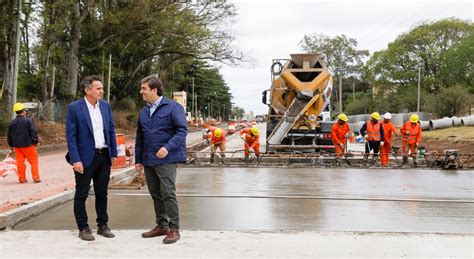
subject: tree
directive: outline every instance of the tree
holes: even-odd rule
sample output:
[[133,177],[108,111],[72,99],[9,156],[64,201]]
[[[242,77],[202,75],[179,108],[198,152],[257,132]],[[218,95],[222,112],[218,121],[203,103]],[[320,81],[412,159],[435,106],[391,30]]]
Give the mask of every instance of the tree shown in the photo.
[[464,116],[469,113],[469,110],[474,101],[472,94],[469,93],[466,87],[457,85],[453,87],[441,89],[440,94],[432,94],[426,97],[426,101],[424,105],[425,110],[432,113],[438,117]]
[[[454,46],[460,43],[464,38],[469,36],[474,30],[473,23],[456,19],[446,19],[440,21],[423,23],[410,31],[401,35],[393,42],[389,44],[387,49],[375,53],[368,63],[373,72],[378,83],[387,83],[386,87],[390,88],[395,87],[401,87],[417,83],[418,69],[421,65],[423,88],[431,93],[438,93],[441,88],[451,86],[452,82],[448,83],[443,80],[441,73],[444,61],[447,57],[447,52]],[[393,89],[382,88],[381,91],[390,91]],[[451,72],[461,67],[451,67]],[[463,67],[461,71],[466,71]]]
[[1,114],[11,114],[12,105],[13,85],[14,61],[17,34],[20,33],[17,29],[18,21],[18,8],[19,4],[18,0],[9,1],[3,0],[0,3],[0,74],[1,90],[0,95],[2,102],[2,110],[0,110]]
[[[326,61],[328,66],[334,77],[339,79],[339,84],[342,85],[342,80],[348,78],[349,76],[361,78],[363,67],[363,59],[369,55],[368,50],[357,50],[357,40],[343,35],[332,37],[321,34],[313,34],[311,35],[305,35],[302,41],[300,41],[300,46],[304,52],[320,53],[322,59]],[[341,98],[338,94],[338,103]],[[336,87],[333,89],[337,92]],[[342,104],[340,108],[342,111]]]

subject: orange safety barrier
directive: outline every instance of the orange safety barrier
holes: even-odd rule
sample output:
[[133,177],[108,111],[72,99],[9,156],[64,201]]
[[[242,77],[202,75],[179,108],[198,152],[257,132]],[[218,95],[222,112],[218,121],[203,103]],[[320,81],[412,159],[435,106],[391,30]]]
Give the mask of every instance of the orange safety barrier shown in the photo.
[[355,137],[353,132],[348,133],[350,134],[350,135],[349,139],[350,143],[355,143],[356,142]]
[[117,154],[117,160],[115,164],[115,165],[112,166],[113,169],[122,168],[126,166],[126,151],[124,134],[116,134]]

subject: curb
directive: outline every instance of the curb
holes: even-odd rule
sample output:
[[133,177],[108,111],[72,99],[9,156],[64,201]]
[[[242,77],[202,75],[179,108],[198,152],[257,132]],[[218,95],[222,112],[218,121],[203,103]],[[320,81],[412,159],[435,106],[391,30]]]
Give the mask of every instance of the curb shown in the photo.
[[[67,152],[67,145],[66,143],[64,143],[60,144],[42,145],[36,146],[36,150],[39,152],[49,151],[62,150],[62,149],[66,150],[65,152]],[[2,156],[6,156],[8,153],[10,149],[1,149],[0,151],[0,155]]]
[[[66,191],[32,203],[14,209],[0,214],[0,230],[4,230],[7,228],[12,228],[18,224],[25,221],[30,219],[40,214],[45,211],[70,201],[74,199],[75,189],[70,191]],[[110,176],[110,184],[114,183],[136,172],[134,167],[122,169]]]

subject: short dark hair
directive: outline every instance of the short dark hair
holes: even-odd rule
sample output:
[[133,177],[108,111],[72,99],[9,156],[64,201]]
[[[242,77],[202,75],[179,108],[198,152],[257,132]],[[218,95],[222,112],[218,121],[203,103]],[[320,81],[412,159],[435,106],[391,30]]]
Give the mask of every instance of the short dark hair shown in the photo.
[[141,80],[140,84],[148,83],[150,89],[157,89],[157,92],[158,96],[162,96],[164,91],[163,85],[158,75],[149,75]]
[[96,75],[89,75],[85,77],[84,78],[81,83],[83,90],[82,88],[84,95],[86,92],[84,91],[88,88],[90,89],[93,82],[96,81],[102,82],[102,78],[100,76]]

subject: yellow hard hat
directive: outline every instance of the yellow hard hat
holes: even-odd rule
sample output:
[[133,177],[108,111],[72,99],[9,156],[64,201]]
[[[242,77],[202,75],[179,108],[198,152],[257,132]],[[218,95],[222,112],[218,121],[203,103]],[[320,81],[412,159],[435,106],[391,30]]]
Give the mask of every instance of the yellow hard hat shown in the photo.
[[413,123],[417,123],[419,120],[419,116],[416,114],[412,114],[410,117],[410,121]]
[[215,138],[216,137],[220,137],[222,134],[222,129],[218,128],[217,127],[214,131]]
[[380,118],[381,118],[379,113],[378,112],[374,112],[371,114],[371,118],[378,120],[380,120]]
[[251,133],[254,135],[259,135],[259,131],[258,127],[254,126],[251,128]]
[[20,111],[26,109],[26,106],[22,103],[16,103],[13,107],[13,111],[15,112]]
[[347,122],[349,120],[347,116],[348,115],[343,114],[339,114],[337,118],[340,120],[345,121],[343,122]]

